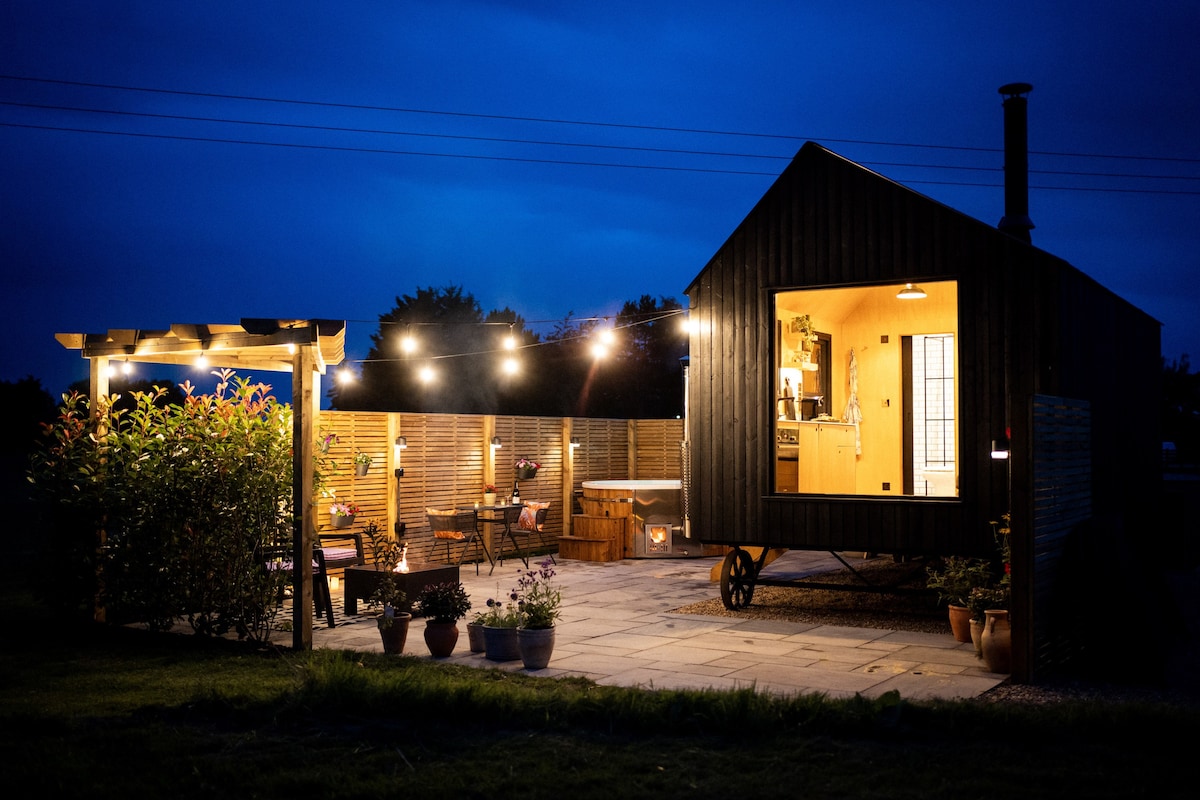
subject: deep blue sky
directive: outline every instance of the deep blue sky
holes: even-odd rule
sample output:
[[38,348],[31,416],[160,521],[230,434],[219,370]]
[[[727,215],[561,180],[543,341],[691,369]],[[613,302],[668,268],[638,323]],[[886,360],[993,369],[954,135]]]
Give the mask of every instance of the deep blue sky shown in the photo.
[[[0,2],[0,75],[0,97],[0,258],[7,325],[0,357],[0,380],[36,376],[54,395],[87,374],[84,361],[55,343],[54,333],[165,327],[174,322],[231,322],[252,316],[347,319],[349,358],[364,358],[379,315],[419,287],[460,284],[488,310],[508,305],[532,322],[615,313],[623,301],[647,294],[677,298],[808,138],[991,225],[1003,215],[1001,84],[1028,81],[1032,236],[1036,245],[1064,258],[1163,323],[1163,356],[1200,356],[1200,13],[1192,2],[704,2],[196,2]],[[159,90],[105,89],[46,81]]]

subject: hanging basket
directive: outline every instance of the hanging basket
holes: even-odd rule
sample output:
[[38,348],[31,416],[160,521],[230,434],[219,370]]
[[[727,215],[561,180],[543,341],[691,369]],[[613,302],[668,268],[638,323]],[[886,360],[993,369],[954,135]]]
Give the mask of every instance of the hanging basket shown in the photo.
[[516,474],[517,478],[520,480],[531,480],[536,478],[537,473],[537,469],[533,468],[518,468]]
[[355,515],[343,515],[331,514],[331,526],[334,528],[344,528],[351,527],[354,523],[355,519]]

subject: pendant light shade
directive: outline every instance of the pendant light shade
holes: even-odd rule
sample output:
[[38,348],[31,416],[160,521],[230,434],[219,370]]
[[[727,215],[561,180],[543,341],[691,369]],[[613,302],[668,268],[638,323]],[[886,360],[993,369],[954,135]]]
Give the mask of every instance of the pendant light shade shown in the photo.
[[897,293],[897,298],[902,300],[923,299],[927,297],[926,291],[911,283],[906,283],[902,289]]

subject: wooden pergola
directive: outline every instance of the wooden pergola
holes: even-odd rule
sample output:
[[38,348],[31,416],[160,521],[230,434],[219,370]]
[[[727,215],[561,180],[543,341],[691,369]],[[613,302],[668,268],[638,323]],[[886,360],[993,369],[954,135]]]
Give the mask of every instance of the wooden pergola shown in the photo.
[[313,491],[313,454],[320,403],[320,376],[345,358],[345,320],[297,320],[246,318],[238,324],[173,324],[166,330],[114,329],[102,334],[60,333],[55,337],[65,348],[77,350],[90,362],[90,409],[96,409],[99,397],[109,394],[109,366],[114,362],[124,362],[192,366],[202,355],[213,368],[230,368],[241,371],[260,370],[292,373],[293,435],[293,562],[296,566],[293,611],[293,648],[312,649],[312,556],[316,525]]

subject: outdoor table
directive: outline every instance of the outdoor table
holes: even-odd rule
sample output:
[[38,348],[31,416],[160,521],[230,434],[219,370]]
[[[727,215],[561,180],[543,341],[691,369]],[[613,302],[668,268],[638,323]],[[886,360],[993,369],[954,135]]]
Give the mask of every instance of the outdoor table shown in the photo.
[[449,565],[434,563],[410,563],[408,572],[390,573],[386,570],[376,569],[372,566],[349,566],[345,568],[343,580],[344,598],[344,614],[349,615],[358,614],[358,599],[367,600],[378,586],[383,576],[393,574],[399,577],[399,582],[407,597],[412,602],[425,587],[438,583],[447,582],[458,583],[460,578],[458,565],[454,564]]
[[[466,511],[474,510],[477,514],[479,520],[489,525],[502,525],[501,538],[508,537],[515,547],[516,542],[512,534],[512,527],[519,519],[521,510],[526,506],[523,502],[514,504],[499,504],[492,506],[477,504],[470,506],[459,506],[457,510]],[[494,549],[489,529],[489,536],[484,538],[485,546],[490,554]]]

